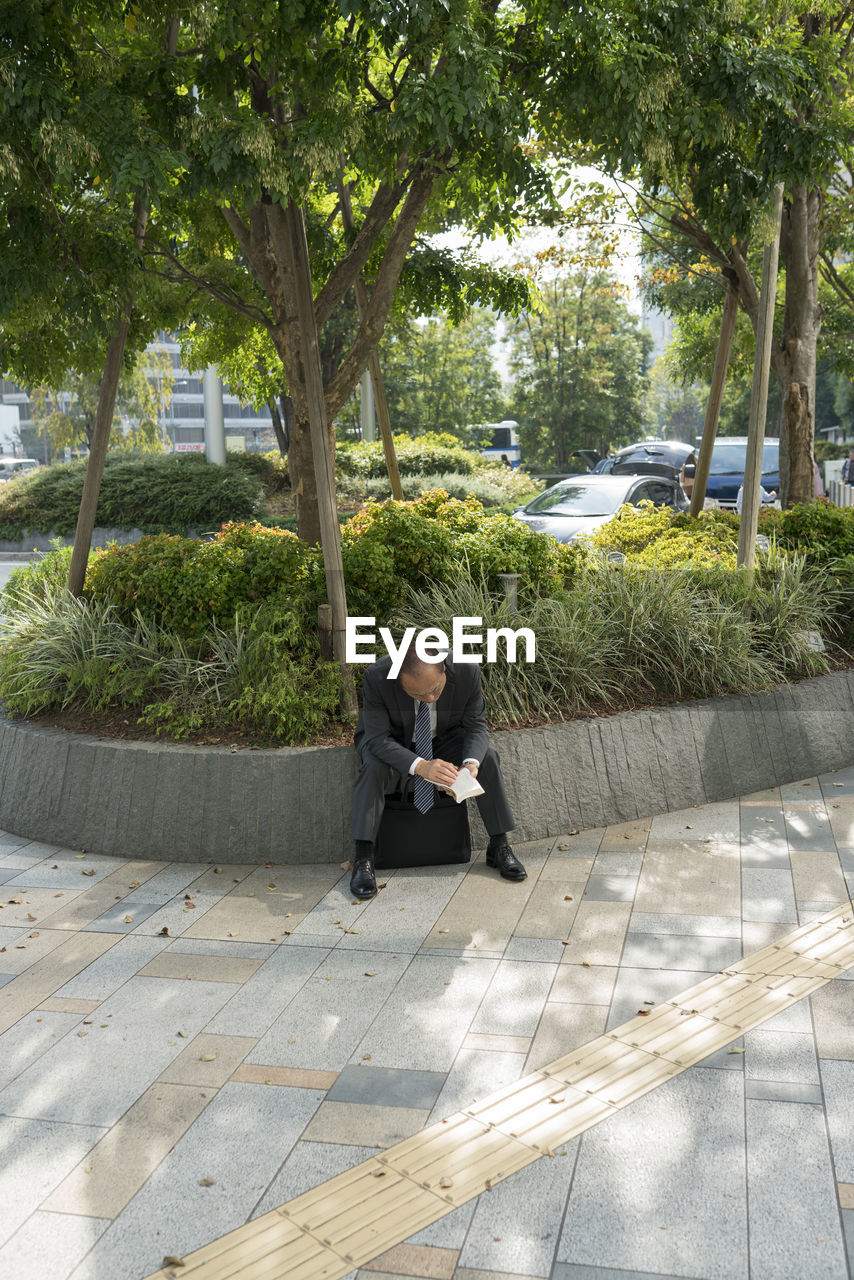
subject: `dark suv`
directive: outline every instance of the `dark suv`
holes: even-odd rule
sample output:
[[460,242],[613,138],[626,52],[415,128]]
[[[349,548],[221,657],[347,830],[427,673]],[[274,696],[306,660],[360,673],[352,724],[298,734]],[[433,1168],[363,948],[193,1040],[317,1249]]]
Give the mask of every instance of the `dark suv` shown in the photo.
[[[713,450],[709,477],[706,490],[706,497],[714,499],[724,507],[735,508],[738,491],[744,479],[747,445],[747,437],[719,437],[716,441]],[[780,486],[779,469],[779,438],[766,437],[763,448],[761,484],[767,490],[779,493]]]

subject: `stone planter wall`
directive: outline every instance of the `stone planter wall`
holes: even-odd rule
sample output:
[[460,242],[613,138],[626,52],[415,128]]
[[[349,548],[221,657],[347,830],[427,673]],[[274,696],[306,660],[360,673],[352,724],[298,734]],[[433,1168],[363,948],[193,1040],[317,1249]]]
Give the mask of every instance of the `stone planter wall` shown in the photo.
[[[232,749],[102,739],[0,719],[0,828],[41,841],[113,856],[175,860],[337,862],[349,856],[350,805],[356,754],[349,748]],[[845,671],[756,694],[686,702],[679,705],[493,735],[517,821],[515,840],[554,837],[572,828],[591,828],[737,796],[854,764],[854,672]],[[487,843],[474,804],[469,806],[475,845]]]

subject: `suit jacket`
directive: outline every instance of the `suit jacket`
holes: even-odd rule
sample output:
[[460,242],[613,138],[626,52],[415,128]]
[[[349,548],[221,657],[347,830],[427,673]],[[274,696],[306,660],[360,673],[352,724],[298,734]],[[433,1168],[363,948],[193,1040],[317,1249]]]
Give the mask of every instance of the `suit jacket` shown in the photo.
[[[363,706],[359,715],[355,736],[355,746],[361,753],[367,750],[405,777],[418,754],[412,749],[415,719],[415,700],[405,692],[397,679],[387,679],[392,659],[388,655],[366,669],[363,686]],[[463,757],[482,761],[489,746],[489,732],[485,717],[479,665],[463,664],[457,667],[445,659],[446,684],[435,705],[437,713],[436,738],[440,739],[451,730],[462,727],[464,731]]]

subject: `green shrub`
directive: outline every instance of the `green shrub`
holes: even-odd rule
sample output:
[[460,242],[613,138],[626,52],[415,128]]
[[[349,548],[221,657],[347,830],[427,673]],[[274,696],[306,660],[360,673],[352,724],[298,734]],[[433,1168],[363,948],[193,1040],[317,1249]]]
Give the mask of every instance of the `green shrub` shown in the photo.
[[444,490],[432,490],[412,502],[371,504],[352,518],[342,530],[342,547],[350,613],[387,619],[404,600],[407,587],[422,588],[431,583],[451,580],[465,564],[473,575],[484,575],[491,590],[499,589],[498,573],[515,571],[523,575],[523,586],[529,593],[548,593],[561,587],[576,575],[584,552],[557,543],[547,535],[534,533],[526,525],[505,515],[486,515],[477,499],[451,500]]
[[632,563],[649,568],[697,568],[715,564],[725,568],[736,568],[738,540],[738,519],[719,518],[720,512],[704,512],[697,518],[675,513],[668,507],[657,507],[647,501],[636,506],[628,505],[622,506],[616,516],[587,539],[590,546],[600,551],[623,553]]
[[124,709],[144,723],[174,738],[236,729],[288,744],[306,740],[335,716],[339,695],[338,668],[320,659],[317,638],[300,634],[296,650],[293,631],[273,634],[258,626],[257,615],[223,628],[211,625],[200,643],[193,645],[138,614],[128,624],[111,603],[75,599],[63,587],[28,591],[20,590],[15,610],[0,617],[0,694],[11,711],[24,716],[75,706],[97,711],[112,707]]
[[[429,432],[417,437],[402,435],[393,436],[400,475],[430,475],[440,473],[468,475],[477,470],[481,455],[475,450],[466,448],[460,440],[448,433]],[[342,475],[359,477],[363,479],[386,477],[387,473],[384,449],[381,441],[338,444],[336,451],[336,463]]]
[[86,593],[93,602],[112,604],[126,623],[138,612],[164,629],[188,640],[203,637],[212,623],[230,624],[237,615],[245,616],[263,606],[266,624],[275,628],[277,619],[306,610],[310,567],[318,558],[318,552],[305,546],[295,534],[254,524],[228,523],[212,540],[201,541],[162,534],[148,537],[128,546],[114,545],[91,556],[86,582]]
[[[125,529],[138,528],[147,533],[182,533],[191,528],[200,532],[219,527],[225,521],[249,518],[260,513],[263,492],[259,483],[240,464],[221,467],[209,464],[201,455],[139,455],[116,454],[107,457],[96,516],[97,526]],[[14,540],[23,536],[23,530],[71,536],[76,527],[86,467],[86,459],[44,468],[0,487],[0,536]]]
[[32,592],[44,594],[52,590],[64,588],[70,566],[73,547],[63,546],[56,539],[52,550],[37,560],[27,562],[12,571],[4,587],[0,591],[0,608],[14,608],[15,603],[22,594],[28,594]]
[[778,547],[804,552],[813,564],[824,565],[832,561],[854,555],[854,508],[839,508],[822,498],[811,503],[799,505],[785,511],[766,509],[760,512],[759,528],[762,533],[774,533]]
[[[517,506],[537,490],[532,490],[529,478],[515,470],[491,465],[489,469],[466,475],[451,473],[427,475],[405,475],[400,478],[405,500],[411,500],[434,488],[441,488],[452,497],[462,500],[469,496],[475,497],[484,507]],[[391,498],[391,486],[387,476],[362,480],[352,477],[342,477],[338,493],[379,501]]]
[[253,452],[235,452],[226,453],[226,467],[240,472],[244,472],[261,483],[268,494],[283,492],[289,488],[288,458],[275,451],[261,453]]

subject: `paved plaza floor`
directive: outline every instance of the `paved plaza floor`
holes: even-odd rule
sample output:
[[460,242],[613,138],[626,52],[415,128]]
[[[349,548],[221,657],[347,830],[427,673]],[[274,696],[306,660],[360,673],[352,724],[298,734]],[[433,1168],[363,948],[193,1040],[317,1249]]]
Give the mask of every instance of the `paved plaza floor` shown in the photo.
[[[0,833],[0,1271],[1,1280],[143,1280],[169,1255],[181,1257],[678,993],[854,895],[854,772],[853,768],[732,801],[516,847],[530,874],[522,885],[503,882],[478,856],[469,867],[388,872],[376,900],[354,905],[340,866],[224,865],[139,860],[97,857]],[[854,969],[515,1175],[353,1272],[361,1280],[650,1280],[844,1280],[854,1266]]]

